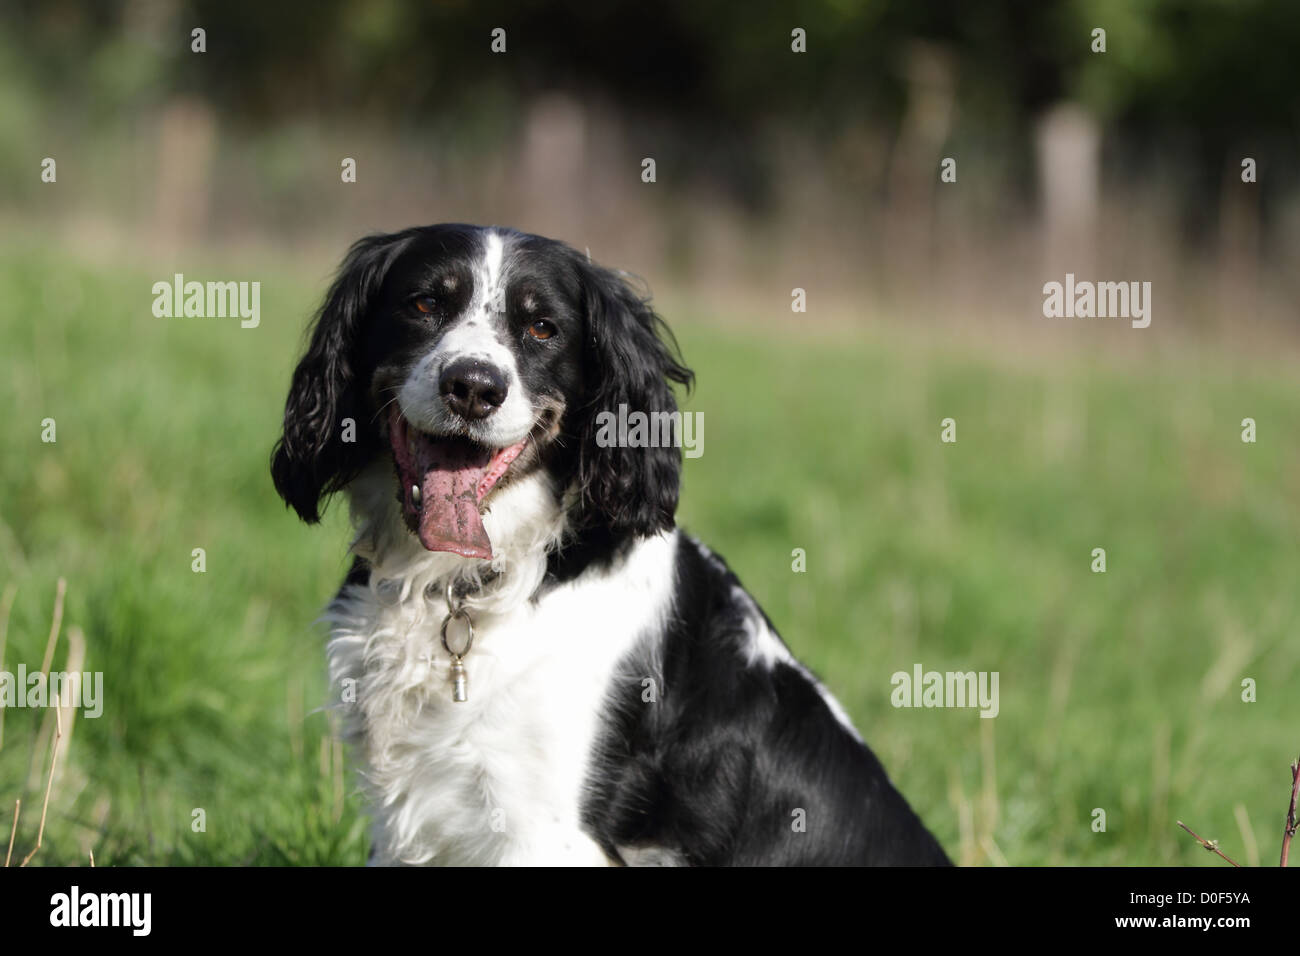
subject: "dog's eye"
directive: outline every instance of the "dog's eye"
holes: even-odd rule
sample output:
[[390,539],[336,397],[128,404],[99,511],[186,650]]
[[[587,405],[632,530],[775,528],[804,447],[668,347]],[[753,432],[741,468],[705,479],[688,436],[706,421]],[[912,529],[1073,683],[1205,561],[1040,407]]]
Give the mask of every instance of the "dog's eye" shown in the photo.
[[530,325],[527,329],[527,333],[536,340],[545,340],[550,338],[557,333],[556,327],[550,322],[546,320],[537,320]]
[[412,301],[415,308],[422,314],[433,314],[437,308],[437,302],[435,298],[431,296],[417,296]]

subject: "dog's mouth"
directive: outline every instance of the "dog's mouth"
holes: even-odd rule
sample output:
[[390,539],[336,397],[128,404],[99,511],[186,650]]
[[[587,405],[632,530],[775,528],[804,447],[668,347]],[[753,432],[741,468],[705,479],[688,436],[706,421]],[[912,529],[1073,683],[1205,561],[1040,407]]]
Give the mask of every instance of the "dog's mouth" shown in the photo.
[[482,520],[481,510],[483,502],[527,445],[528,438],[507,447],[494,449],[460,436],[433,436],[415,429],[395,407],[389,422],[390,439],[401,488],[400,497],[403,515],[408,527],[428,550],[452,552],[468,558],[492,559],[492,547]]

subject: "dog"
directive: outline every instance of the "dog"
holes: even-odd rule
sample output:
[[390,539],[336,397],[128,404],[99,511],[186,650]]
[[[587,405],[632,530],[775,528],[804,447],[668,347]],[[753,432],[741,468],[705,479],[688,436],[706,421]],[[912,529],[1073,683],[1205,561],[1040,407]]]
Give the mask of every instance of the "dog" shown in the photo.
[[679,415],[672,387],[694,381],[663,321],[627,279],[560,242],[507,229],[445,224],[362,238],[350,249],[310,331],[310,342],[293,375],[271,471],[278,494],[310,525],[333,493],[346,493],[355,530],[352,569],[327,610],[329,671],[373,814],[372,865],[938,865],[950,862],[830,694],[793,656],[754,600],[719,556],[675,527],[682,449],[667,441],[645,447],[598,440],[600,414],[624,407],[651,415]]

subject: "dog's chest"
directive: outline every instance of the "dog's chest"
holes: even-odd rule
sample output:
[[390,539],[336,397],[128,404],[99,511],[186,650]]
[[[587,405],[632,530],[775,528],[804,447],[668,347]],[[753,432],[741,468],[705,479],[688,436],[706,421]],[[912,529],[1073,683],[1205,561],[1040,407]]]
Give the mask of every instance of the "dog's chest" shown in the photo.
[[[350,706],[349,729],[372,802],[376,862],[452,864],[536,863],[543,864],[604,864],[607,859],[581,828],[580,810],[593,749],[613,694],[641,695],[641,681],[618,677],[618,662],[663,614],[666,589],[633,558],[618,572],[578,581],[504,613],[475,615],[475,644],[463,662],[468,676],[467,701],[453,701],[449,656],[438,639],[446,604],[413,600],[384,603],[366,588],[345,596],[346,616],[338,613],[330,647],[331,673],[337,685],[355,678],[355,703]],[[448,631],[456,648],[460,633],[454,623]]]

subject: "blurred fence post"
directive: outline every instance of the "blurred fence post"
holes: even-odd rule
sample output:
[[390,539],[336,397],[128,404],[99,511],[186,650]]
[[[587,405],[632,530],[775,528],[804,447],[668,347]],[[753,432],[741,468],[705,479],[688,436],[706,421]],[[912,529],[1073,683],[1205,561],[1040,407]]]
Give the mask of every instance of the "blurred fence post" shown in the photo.
[[199,238],[207,230],[216,140],[216,122],[212,111],[206,102],[190,97],[175,97],[165,105],[159,117],[157,161],[154,195],[154,235],[163,246]]
[[1260,185],[1257,181],[1248,183],[1242,180],[1241,158],[1252,154],[1248,149],[1230,150],[1220,186],[1217,277],[1219,313],[1231,328],[1239,317],[1252,315],[1259,306],[1258,289],[1262,222],[1261,218]]
[[953,64],[948,50],[930,43],[917,41],[908,48],[903,67],[908,90],[906,108],[888,175],[888,240],[884,249],[889,262],[887,274],[923,289],[933,289],[931,246],[935,200],[942,149],[951,132],[955,93]]
[[587,154],[588,134],[586,117],[580,104],[566,95],[551,94],[540,97],[526,110],[519,159],[520,174],[519,197],[534,228],[547,234],[567,237],[578,243],[585,232],[584,212],[588,204],[584,195],[588,172]]
[[1037,164],[1044,234],[1044,267],[1049,277],[1059,279],[1058,273],[1073,272],[1081,279],[1095,279],[1097,226],[1100,197],[1100,126],[1092,115],[1076,104],[1064,103],[1051,108],[1038,119],[1036,131]]

